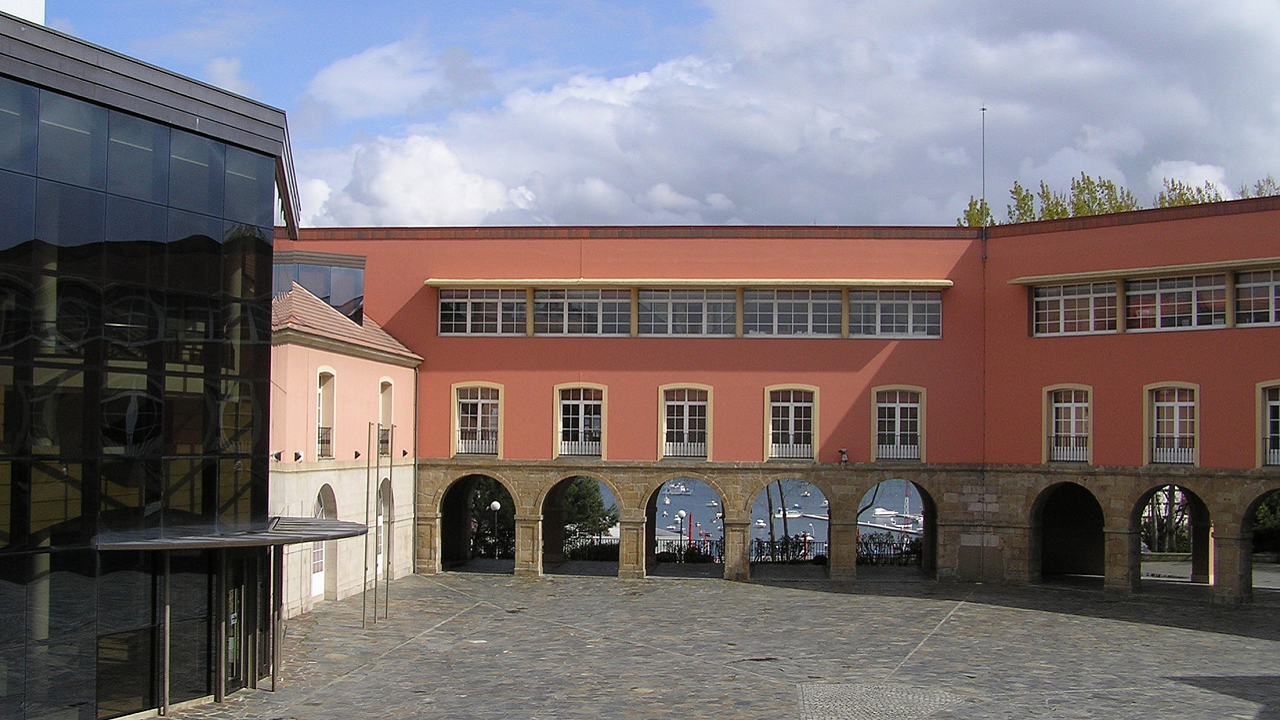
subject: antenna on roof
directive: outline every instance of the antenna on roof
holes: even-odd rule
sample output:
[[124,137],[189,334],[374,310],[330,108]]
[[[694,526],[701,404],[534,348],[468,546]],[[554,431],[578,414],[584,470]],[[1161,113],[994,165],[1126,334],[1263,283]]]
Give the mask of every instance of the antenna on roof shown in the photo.
[[983,220],[983,227],[987,227],[987,206],[985,194],[986,189],[985,166],[985,114],[987,110],[984,104],[981,108],[981,205]]

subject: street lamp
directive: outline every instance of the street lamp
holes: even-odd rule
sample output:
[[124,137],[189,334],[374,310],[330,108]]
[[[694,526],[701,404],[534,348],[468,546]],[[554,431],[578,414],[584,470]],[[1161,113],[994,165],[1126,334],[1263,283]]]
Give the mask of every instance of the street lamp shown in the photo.
[[497,518],[497,514],[501,507],[501,503],[495,500],[490,503],[489,508],[493,514],[493,519],[492,530],[494,546],[494,557],[496,560],[498,553],[498,539]]

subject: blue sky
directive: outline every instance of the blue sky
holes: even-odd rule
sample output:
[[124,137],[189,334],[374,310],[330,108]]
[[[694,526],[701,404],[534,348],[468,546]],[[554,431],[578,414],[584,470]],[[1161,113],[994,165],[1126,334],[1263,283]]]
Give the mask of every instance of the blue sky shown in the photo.
[[113,0],[110,4],[47,0],[48,24],[105,46],[283,108],[289,115],[306,225],[628,224],[632,223],[953,224],[970,196],[981,194],[981,107],[987,106],[986,191],[999,218],[1014,179],[1033,186],[1043,179],[1061,188],[1082,171],[1121,182],[1148,204],[1166,177],[1234,189],[1280,170],[1280,5],[1272,0],[1237,0],[1227,5],[1168,0],[1154,13],[1149,6],[1093,0],[1058,5],[1007,0],[698,0],[635,3],[604,0],[355,3],[332,0]]

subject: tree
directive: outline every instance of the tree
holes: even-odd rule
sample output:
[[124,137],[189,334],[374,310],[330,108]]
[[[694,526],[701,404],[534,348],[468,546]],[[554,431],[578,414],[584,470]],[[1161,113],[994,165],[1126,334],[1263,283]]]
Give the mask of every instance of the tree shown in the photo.
[[[513,558],[515,546],[515,509],[511,496],[499,482],[487,476],[481,476],[476,482],[471,501],[471,513],[474,530],[472,538],[472,555],[476,557]],[[501,507],[496,513],[490,508],[493,501],[499,502]]]
[[971,196],[968,206],[962,215],[957,221],[957,226],[964,227],[985,227],[995,224],[990,208],[984,199],[980,200]]
[[1253,536],[1254,552],[1280,552],[1280,492],[1274,492],[1263,500],[1256,511],[1253,522]]
[[1082,172],[1079,179],[1073,178],[1070,187],[1070,208],[1072,217],[1088,216],[1124,212],[1142,209],[1132,192],[1110,180],[1104,179],[1096,180]]
[[1163,182],[1164,188],[1155,198],[1155,206],[1162,208],[1183,206],[1223,201],[1224,199],[1218,188],[1210,181],[1206,181],[1204,186],[1194,186],[1175,179],[1165,178]]
[[568,537],[575,539],[603,535],[618,521],[618,510],[615,504],[605,507],[598,482],[590,478],[579,476],[572,480],[566,491],[564,499],[564,517]]
[[1246,185],[1242,185],[1238,193],[1242,199],[1264,197],[1280,195],[1280,186],[1272,175],[1268,174],[1265,178],[1256,181],[1252,187]]

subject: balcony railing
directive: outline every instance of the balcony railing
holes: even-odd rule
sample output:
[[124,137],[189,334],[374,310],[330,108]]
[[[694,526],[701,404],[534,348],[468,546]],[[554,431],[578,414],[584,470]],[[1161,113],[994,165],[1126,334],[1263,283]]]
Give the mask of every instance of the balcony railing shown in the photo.
[[1264,455],[1264,464],[1270,466],[1280,466],[1280,436],[1272,435],[1264,438],[1264,446],[1266,449]]
[[320,458],[333,458],[332,436],[333,428],[325,426],[318,426],[318,435],[317,456]]
[[1053,435],[1049,437],[1050,451],[1050,460],[1056,462],[1088,462],[1088,435]]
[[601,454],[601,440],[562,440],[560,450],[561,456],[588,456],[599,457]]
[[811,444],[776,443],[772,443],[770,450],[770,458],[793,459],[813,459],[813,448]]
[[465,430],[460,433],[457,454],[492,455],[497,455],[498,441],[498,434],[496,430]]
[[382,457],[387,457],[391,455],[391,428],[379,428],[378,433],[378,455]]
[[876,457],[879,460],[920,460],[920,446],[917,444],[877,444]]
[[707,454],[706,442],[666,442],[664,446],[664,457],[699,458],[705,458]]
[[1151,462],[1162,464],[1195,464],[1195,440],[1193,436],[1187,435],[1158,435],[1151,438]]

